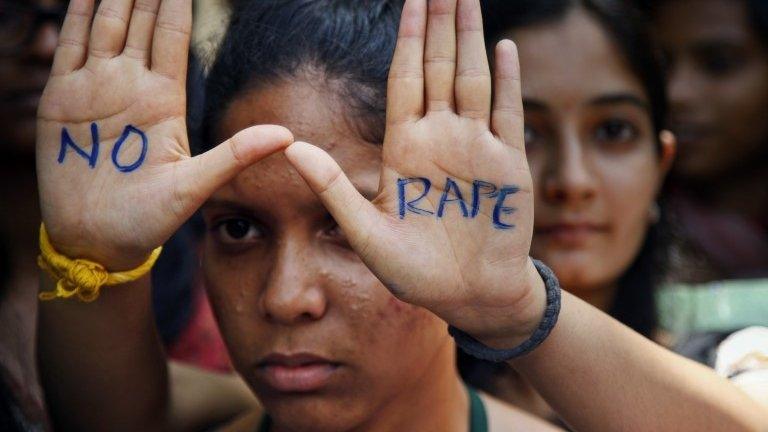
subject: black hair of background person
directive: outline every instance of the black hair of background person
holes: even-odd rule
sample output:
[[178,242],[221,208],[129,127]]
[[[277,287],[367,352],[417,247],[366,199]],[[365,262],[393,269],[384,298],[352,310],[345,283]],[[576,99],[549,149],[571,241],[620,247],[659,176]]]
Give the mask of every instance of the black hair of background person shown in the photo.
[[[749,17],[755,32],[760,38],[766,50],[768,50],[768,0],[731,0],[734,1],[742,1],[746,3]],[[636,5],[642,10],[647,13],[651,12],[662,4],[667,3],[674,0],[635,0]]]
[[[668,107],[660,51],[652,42],[644,16],[624,0],[482,0],[485,34],[488,48],[512,31],[530,26],[556,22],[564,18],[573,9],[580,6],[590,13],[611,37],[633,73],[638,77],[650,101],[652,122],[657,136],[664,128]],[[655,293],[657,285],[663,281],[667,267],[669,236],[667,216],[661,201],[661,220],[650,228],[639,253],[629,268],[620,278],[613,305],[608,312],[615,318],[646,337],[652,337],[658,325],[658,320]],[[506,365],[493,365],[471,358],[460,352],[458,357],[460,370],[467,383],[483,388],[492,380],[494,374],[505,369]],[[567,75],[568,69],[564,67],[562,73]]]
[[206,88],[206,104],[203,127],[204,150],[216,144],[218,123],[236,95],[304,73],[319,73],[334,92],[344,95],[343,105],[349,107],[340,121],[349,121],[367,142],[382,144],[384,135],[387,78],[396,40],[403,0],[238,0],[233,3],[232,21],[219,48],[217,59],[208,76]]

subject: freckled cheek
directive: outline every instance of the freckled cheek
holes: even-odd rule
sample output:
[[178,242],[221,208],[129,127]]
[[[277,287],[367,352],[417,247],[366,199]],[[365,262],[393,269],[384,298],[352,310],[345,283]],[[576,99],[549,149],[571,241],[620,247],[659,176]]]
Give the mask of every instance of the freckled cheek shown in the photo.
[[250,259],[247,255],[235,257],[219,254],[207,250],[203,259],[203,271],[207,292],[216,318],[223,336],[228,346],[236,366],[242,364],[249,365],[252,359],[248,348],[256,347],[260,337],[258,330],[261,315],[258,310],[258,296],[262,271],[260,262]]

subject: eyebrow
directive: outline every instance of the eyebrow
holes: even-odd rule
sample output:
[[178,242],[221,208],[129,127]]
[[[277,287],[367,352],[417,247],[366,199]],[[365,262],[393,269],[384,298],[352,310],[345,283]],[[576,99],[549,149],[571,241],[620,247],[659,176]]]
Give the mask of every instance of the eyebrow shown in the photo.
[[202,209],[211,208],[222,208],[244,213],[253,213],[254,211],[252,208],[239,202],[227,199],[208,198],[201,207]]
[[[256,213],[255,209],[240,202],[228,199],[224,199],[210,198],[200,207],[204,209],[209,208],[221,208],[231,210],[242,213]],[[358,191],[369,201],[371,201],[377,197],[378,191],[373,189],[363,188],[358,188]]]
[[[603,95],[592,99],[586,104],[590,106],[604,106],[611,105],[630,104],[638,107],[645,111],[650,113],[651,109],[649,103],[645,100],[637,96],[630,93],[614,93]],[[530,98],[524,98],[523,103],[524,111],[534,111],[549,112],[552,110],[542,101]]]
[[548,106],[544,103],[538,100],[529,98],[523,98],[523,105],[524,111],[540,111],[549,112],[550,110]]
[[635,95],[628,93],[617,93],[601,96],[590,100],[588,104],[591,106],[603,106],[608,105],[629,104],[634,105],[650,113],[651,109],[649,103],[645,100]]

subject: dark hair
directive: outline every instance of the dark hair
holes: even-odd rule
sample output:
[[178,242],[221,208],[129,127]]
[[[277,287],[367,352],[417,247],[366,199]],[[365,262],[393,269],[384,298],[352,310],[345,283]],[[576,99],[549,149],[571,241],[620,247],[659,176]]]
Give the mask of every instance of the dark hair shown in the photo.
[[367,141],[378,143],[383,141],[385,118],[387,77],[396,41],[403,0],[240,0],[235,2],[231,20],[206,84],[206,102],[203,128],[204,148],[215,145],[216,128],[228,106],[242,93],[280,80],[295,78],[302,74],[319,72],[333,90],[344,98],[344,105],[350,108],[345,115]]
[[[740,0],[747,6],[747,13],[753,29],[761,41],[765,49],[768,50],[768,1],[762,0]],[[657,8],[666,3],[668,3],[673,0],[635,0],[637,6],[647,13],[652,14]]]
[[763,43],[764,48],[768,51],[768,1],[762,0],[747,0],[748,14],[751,20],[754,30]]

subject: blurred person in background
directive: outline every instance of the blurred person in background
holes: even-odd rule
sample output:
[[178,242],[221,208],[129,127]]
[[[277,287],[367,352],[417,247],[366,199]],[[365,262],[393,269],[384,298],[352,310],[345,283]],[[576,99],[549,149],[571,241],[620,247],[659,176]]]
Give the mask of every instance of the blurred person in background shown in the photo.
[[[655,294],[657,286],[664,282],[668,263],[669,229],[661,191],[676,150],[673,135],[663,130],[668,115],[663,70],[659,51],[653,44],[640,16],[623,1],[577,0],[486,1],[486,29],[489,45],[509,36],[519,46],[526,125],[526,149],[534,181],[536,198],[535,225],[532,255],[552,265],[564,288],[613,316],[645,336],[671,348],[678,344],[659,325]],[[557,422],[552,411],[524,379],[510,368],[494,366],[461,356],[460,367],[471,382],[508,401]]]
[[34,150],[37,106],[48,76],[50,67],[58,41],[58,29],[65,14],[66,2],[61,0],[45,0],[23,1],[1,0],[0,5],[0,102],[0,202],[0,236],[6,245],[9,259],[0,301],[0,385],[5,387],[3,404],[7,407],[8,418],[2,426],[24,430],[43,430],[47,422],[34,357],[38,275],[36,263],[38,230],[40,219],[35,171]]
[[702,255],[704,265],[695,267],[683,275],[684,282],[706,282],[718,280],[768,278],[768,2],[761,0],[656,0],[650,2],[655,29],[666,55],[668,70],[668,91],[671,105],[669,124],[679,140],[680,152],[672,173],[672,195],[670,201],[679,217],[683,234]]
[[[768,0],[651,0],[645,2],[667,60],[670,107],[669,124],[680,143],[679,157],[673,168],[669,190],[669,200],[684,246],[671,271],[671,282],[678,282],[659,291],[660,321],[664,327],[681,336],[678,351],[713,365],[716,361],[719,371],[737,370],[743,388],[764,401],[768,401],[768,380],[757,378],[762,384],[751,383],[745,378],[749,370],[768,370],[768,341],[757,328],[730,335],[744,327],[768,325]],[[734,340],[740,341],[737,349]]]

